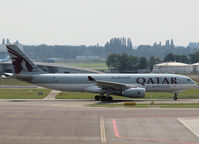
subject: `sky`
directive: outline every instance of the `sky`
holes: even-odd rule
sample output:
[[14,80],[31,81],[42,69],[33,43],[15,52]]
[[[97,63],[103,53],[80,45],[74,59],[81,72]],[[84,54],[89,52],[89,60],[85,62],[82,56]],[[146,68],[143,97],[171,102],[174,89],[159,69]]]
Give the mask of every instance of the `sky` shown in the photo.
[[56,45],[93,45],[98,44],[103,45],[113,37],[128,37],[132,39],[133,45],[149,44],[151,45],[155,42],[161,41],[164,44],[167,39],[174,39],[174,43],[177,45],[182,45],[186,46],[190,42],[199,42],[199,0],[0,0],[0,39],[4,38],[8,38],[12,41],[19,40],[22,44],[35,45],[41,44]]

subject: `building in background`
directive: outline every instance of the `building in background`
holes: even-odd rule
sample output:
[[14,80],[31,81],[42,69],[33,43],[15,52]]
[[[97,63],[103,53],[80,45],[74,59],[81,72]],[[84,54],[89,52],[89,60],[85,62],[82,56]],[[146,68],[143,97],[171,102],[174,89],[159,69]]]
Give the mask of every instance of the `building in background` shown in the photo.
[[[36,65],[44,71],[48,72],[49,73],[102,73],[102,72],[86,68],[82,68],[70,66],[65,64],[51,63],[35,62]],[[2,75],[4,73],[12,73],[13,71],[13,64],[12,66],[11,62],[0,62],[0,75]]]
[[191,48],[195,48],[199,49],[199,42],[190,42],[188,46]]
[[83,55],[77,56],[76,55],[76,59],[79,60],[92,60],[99,59],[99,56],[95,55],[93,52],[88,49],[87,49],[81,54]]
[[[5,39],[2,39],[2,43],[0,45],[0,59],[5,59],[9,58],[9,56],[5,45],[6,43],[5,44]],[[9,42],[9,41],[8,40],[8,42]]]
[[199,74],[199,62],[197,63],[192,64],[193,66],[193,73],[198,74]]
[[[47,58],[45,62],[35,62],[36,65],[44,71],[48,72],[49,73],[103,73],[101,72],[89,69],[84,68],[74,67],[68,65],[56,63],[53,62],[59,62],[62,60],[59,58]],[[7,51],[6,45],[8,44],[16,44],[23,52],[23,45],[20,44],[18,40],[16,42],[12,43],[10,43],[10,41],[8,38],[7,40],[3,39],[1,44],[0,45],[0,75],[2,75],[4,73],[12,73],[13,71],[13,67],[10,60],[10,57]]]
[[162,63],[154,65],[153,70],[152,72],[155,73],[171,73],[184,74],[188,74],[193,73],[193,66],[192,64],[188,64],[177,62],[164,62],[166,63]]
[[1,62],[6,61],[10,59],[9,55],[7,51],[6,45],[9,44],[14,44],[18,45],[18,46],[23,52],[23,45],[20,44],[18,40],[16,42],[12,43],[11,43],[9,39],[5,40],[6,39],[2,39],[2,43],[0,45],[0,60]]

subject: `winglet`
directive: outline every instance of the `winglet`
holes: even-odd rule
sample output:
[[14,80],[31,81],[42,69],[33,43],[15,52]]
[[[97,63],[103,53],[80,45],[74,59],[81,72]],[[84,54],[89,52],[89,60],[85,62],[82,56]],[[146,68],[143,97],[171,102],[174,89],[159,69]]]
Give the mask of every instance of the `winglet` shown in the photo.
[[88,80],[91,81],[96,81],[93,77],[89,76],[88,75]]

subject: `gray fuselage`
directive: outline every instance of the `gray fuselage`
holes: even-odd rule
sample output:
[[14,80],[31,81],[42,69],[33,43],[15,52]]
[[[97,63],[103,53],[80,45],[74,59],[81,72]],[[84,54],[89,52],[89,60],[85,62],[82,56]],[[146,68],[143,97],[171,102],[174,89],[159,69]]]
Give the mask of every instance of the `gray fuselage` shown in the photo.
[[96,86],[97,87],[96,83],[88,80],[88,76],[91,76],[97,80],[101,81],[122,83],[129,86],[130,87],[140,87],[145,88],[146,91],[155,92],[178,92],[182,91],[186,89],[193,88],[198,84],[190,78],[186,76],[179,75],[173,74],[33,74],[23,75],[25,76],[30,76],[32,80],[29,80],[29,82],[40,86],[57,90],[65,91],[80,92],[88,92],[101,93],[99,92],[89,88]]

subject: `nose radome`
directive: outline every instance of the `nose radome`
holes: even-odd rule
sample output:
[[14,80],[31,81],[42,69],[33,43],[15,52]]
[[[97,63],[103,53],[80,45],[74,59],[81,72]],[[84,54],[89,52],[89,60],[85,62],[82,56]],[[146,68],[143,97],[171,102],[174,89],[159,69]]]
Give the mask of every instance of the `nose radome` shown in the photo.
[[197,86],[198,84],[193,80],[192,79],[193,85]]

